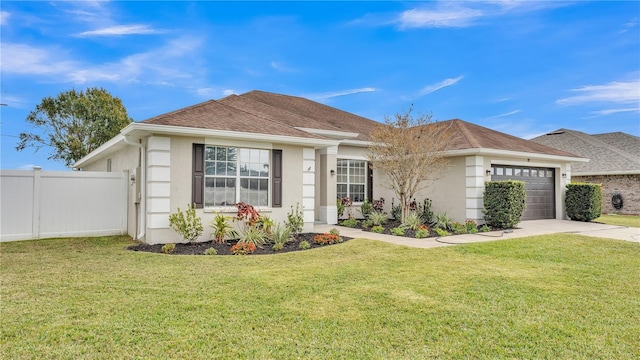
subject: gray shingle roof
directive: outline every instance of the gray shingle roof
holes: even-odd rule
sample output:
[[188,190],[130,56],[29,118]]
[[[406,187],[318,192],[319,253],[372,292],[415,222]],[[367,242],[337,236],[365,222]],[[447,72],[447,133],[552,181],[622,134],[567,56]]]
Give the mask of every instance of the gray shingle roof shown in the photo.
[[573,175],[602,174],[609,173],[613,174],[620,173],[640,173],[640,138],[620,132],[595,135],[590,135],[579,131],[564,129],[560,129],[530,140],[535,142],[559,149],[572,152],[583,157],[591,159],[589,163],[573,163],[572,170]]

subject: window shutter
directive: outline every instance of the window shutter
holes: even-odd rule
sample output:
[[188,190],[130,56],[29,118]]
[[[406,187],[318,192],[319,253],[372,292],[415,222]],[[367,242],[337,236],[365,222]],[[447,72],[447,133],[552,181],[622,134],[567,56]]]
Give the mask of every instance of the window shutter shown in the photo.
[[372,164],[369,162],[367,162],[367,198],[371,203],[373,200],[373,173]]
[[272,150],[272,207],[282,207],[282,150]]
[[204,144],[193,144],[193,166],[192,189],[192,199],[191,203],[195,205],[196,208],[203,208],[204,176]]

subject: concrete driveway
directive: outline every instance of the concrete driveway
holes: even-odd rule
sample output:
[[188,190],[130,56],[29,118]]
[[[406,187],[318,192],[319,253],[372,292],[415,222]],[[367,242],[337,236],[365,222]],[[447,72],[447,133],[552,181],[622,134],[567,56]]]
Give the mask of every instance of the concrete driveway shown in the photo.
[[422,248],[428,248],[478,242],[503,240],[531,236],[558,233],[569,233],[597,237],[622,240],[640,243],[640,228],[632,228],[621,226],[563,220],[532,220],[520,222],[515,230],[507,231],[498,231],[475,234],[469,234],[434,238],[418,239],[372,233],[346,227],[322,224],[315,225],[315,232],[327,232],[332,228],[339,228],[341,235],[356,238],[365,238],[378,240],[400,245]]

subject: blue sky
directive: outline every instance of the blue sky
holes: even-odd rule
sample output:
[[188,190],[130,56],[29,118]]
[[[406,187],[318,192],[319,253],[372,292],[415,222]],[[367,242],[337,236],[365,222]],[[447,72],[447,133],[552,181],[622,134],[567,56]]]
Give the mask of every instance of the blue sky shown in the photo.
[[63,91],[101,86],[122,100],[132,118],[138,121],[200,102],[254,89],[301,96],[379,121],[414,104],[416,111],[431,113],[436,120],[458,118],[527,139],[562,127],[592,133],[623,131],[640,137],[640,2],[475,1],[471,2],[115,2],[1,2],[1,104],[1,165],[3,169],[29,168],[36,164],[46,170],[65,170],[64,163],[47,160],[50,149],[15,151],[18,133],[30,129],[24,119],[44,96],[54,96]]

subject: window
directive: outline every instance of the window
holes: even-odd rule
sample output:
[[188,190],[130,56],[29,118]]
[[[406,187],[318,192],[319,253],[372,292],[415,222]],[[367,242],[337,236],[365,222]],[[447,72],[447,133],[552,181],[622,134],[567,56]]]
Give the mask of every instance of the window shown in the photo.
[[365,160],[357,160],[337,159],[337,197],[340,198],[347,196],[351,198],[353,202],[364,202],[366,193],[367,173],[367,165]]
[[238,202],[245,202],[255,206],[269,206],[269,199],[270,151],[261,149],[251,149],[215,146],[206,146],[204,159],[205,163],[205,189],[204,207],[221,206],[231,206]]

